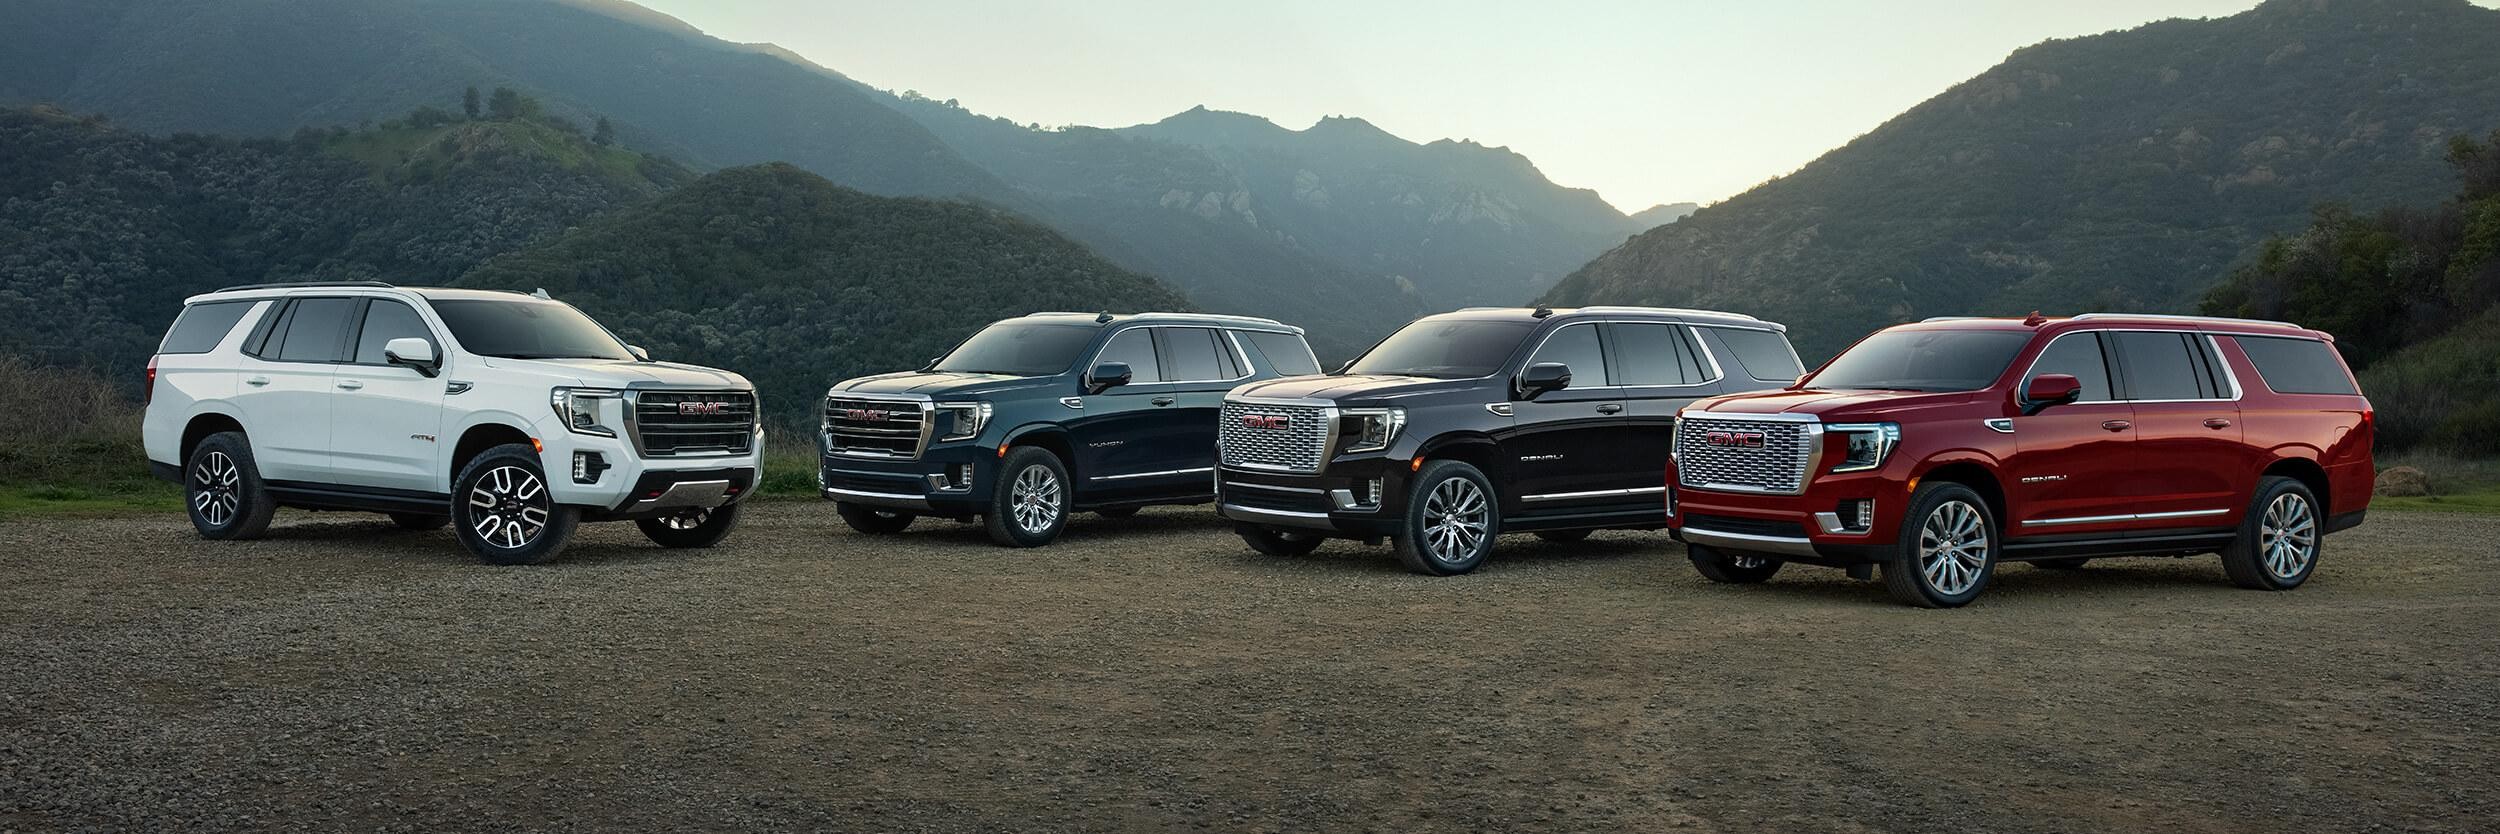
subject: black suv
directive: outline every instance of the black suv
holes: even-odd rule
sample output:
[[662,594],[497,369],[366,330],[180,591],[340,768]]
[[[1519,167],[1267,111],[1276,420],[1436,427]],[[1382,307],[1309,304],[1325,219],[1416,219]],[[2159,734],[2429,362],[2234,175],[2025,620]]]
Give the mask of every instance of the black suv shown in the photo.
[[1433,575],[1463,574],[1482,563],[1500,532],[1532,532],[1552,542],[1578,541],[1597,529],[1647,529],[1665,526],[1664,479],[1676,410],[1699,397],[1787,386],[1803,372],[1782,326],[1739,314],[1659,308],[1592,307],[1573,309],[1472,309],[1418,319],[1333,374],[1242,385],[1224,400],[1220,430],[1219,511],[1256,551],[1277,555],[1308,554],[1325,538],[1388,539],[1410,570]]
[[1320,371],[1301,330],[1268,319],[1196,314],[1039,313],[993,323],[923,369],[851,379],[828,390],[822,424],[821,490],[851,527],[865,533],[898,533],[923,514],[965,521],[984,516],[992,539],[1003,546],[1029,547],[1051,542],[1074,510],[1124,517],[1147,505],[1204,503],[1210,500],[1217,417],[1225,392],[1244,382]]

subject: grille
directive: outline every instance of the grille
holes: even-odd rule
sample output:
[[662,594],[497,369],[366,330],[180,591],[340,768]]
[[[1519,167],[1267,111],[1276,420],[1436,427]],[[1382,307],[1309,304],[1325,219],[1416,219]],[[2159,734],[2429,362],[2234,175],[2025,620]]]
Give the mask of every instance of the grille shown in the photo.
[[1808,536],[1806,528],[1801,523],[1703,514],[1689,514],[1684,521],[1687,528],[1730,533],[1762,536],[1800,538]]
[[[1707,489],[1736,489],[1781,494],[1801,493],[1812,453],[1810,424],[1787,421],[1758,421],[1686,417],[1681,420],[1675,443],[1679,481],[1683,486]],[[1712,445],[1708,438],[1715,432],[1761,435],[1761,446]]]
[[920,402],[829,397],[825,404],[823,427],[829,453],[860,456],[916,459],[924,449],[930,415],[928,404]]
[[[1327,424],[1334,418],[1329,410],[1314,406],[1264,405],[1227,401],[1222,406],[1218,437],[1222,463],[1227,466],[1307,473],[1318,473],[1325,459],[1325,451],[1334,427]],[[1252,427],[1253,418],[1283,418],[1287,421],[1282,427]]]
[[647,456],[718,453],[743,454],[750,450],[755,434],[758,407],[754,393],[731,391],[644,391],[635,396],[634,436],[641,453]]

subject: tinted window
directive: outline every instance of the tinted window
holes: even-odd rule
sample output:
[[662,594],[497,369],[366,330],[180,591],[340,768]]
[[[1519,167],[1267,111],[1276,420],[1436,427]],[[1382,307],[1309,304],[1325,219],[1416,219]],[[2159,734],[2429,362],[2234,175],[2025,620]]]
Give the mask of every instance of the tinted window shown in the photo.
[[[377,299],[368,304],[353,361],[362,364],[388,364],[383,351],[389,340],[403,338],[419,338],[431,345],[435,344],[431,332],[413,308],[399,302]],[[439,345],[435,346],[439,357]]]
[[2091,402],[2116,400],[2098,334],[2086,332],[2059,336],[2039,357],[2023,382],[2026,391],[2031,379],[2046,374],[2064,374],[2074,376],[2083,385],[2080,401]]
[[1108,362],[1125,362],[1131,367],[1133,383],[1144,383],[1161,381],[1166,378],[1161,373],[1154,348],[1151,328],[1133,328],[1119,333],[1108,342],[1095,360],[1096,365]]
[[1809,386],[1819,389],[1907,390],[1916,391],[1972,391],[1990,386],[2031,338],[2030,331],[1945,330],[1914,329],[1882,331],[1859,342],[1816,373]]
[[2204,386],[2204,371],[2197,358],[2190,350],[2186,334],[2171,332],[2112,332],[2105,336],[2113,341],[2125,368],[2130,399],[2140,400],[2176,400],[2209,398],[2209,394]]
[[1098,327],[1083,325],[1019,323],[998,323],[985,328],[958,346],[935,364],[934,370],[961,373],[985,373],[1024,376],[1042,376],[1066,373],[1079,361],[1079,354],[1098,332]]
[[1280,375],[1290,376],[1320,373],[1320,366],[1313,352],[1302,337],[1293,334],[1242,330],[1238,335],[1254,350],[1260,353]]
[[1163,358],[1170,371],[1165,375],[1173,381],[1210,381],[1228,379],[1237,375],[1225,369],[1228,364],[1220,358],[1212,330],[1201,328],[1159,328],[1168,350]]
[[1365,354],[1352,365],[1350,373],[1451,378],[1486,377],[1498,371],[1536,325],[1531,322],[1424,319],[1408,324]]
[[1758,380],[1767,381],[1790,382],[1802,375],[1803,370],[1793,350],[1783,334],[1766,331],[1736,328],[1712,328],[1712,332],[1730,350],[1745,373]]
[[2307,339],[2238,336],[2233,339],[2256,367],[2265,385],[2275,393],[2353,395],[2358,393],[2334,348],[2329,343]]
[[1560,363],[1570,367],[1572,388],[1587,388],[1611,385],[1604,360],[1597,326],[1589,324],[1566,325],[1554,331],[1529,360],[1529,364]]
[[569,304],[516,297],[512,299],[470,299],[434,300],[430,302],[457,342],[469,352],[488,356],[519,359],[555,359],[568,358],[632,360],[631,352],[607,330]]
[[1678,385],[1704,382],[1707,374],[1701,371],[1697,359],[1680,326],[1661,324],[1612,324],[1609,337],[1613,340],[1617,362],[1616,381],[1624,385]]
[[229,301],[196,304],[186,307],[178,316],[156,351],[161,354],[196,354],[210,352],[229,334],[240,319],[259,302],[253,301]]
[[278,361],[297,362],[331,362],[343,359],[344,341],[357,300],[344,298],[310,298],[295,301],[282,337],[273,336],[272,341],[277,345],[274,358]]

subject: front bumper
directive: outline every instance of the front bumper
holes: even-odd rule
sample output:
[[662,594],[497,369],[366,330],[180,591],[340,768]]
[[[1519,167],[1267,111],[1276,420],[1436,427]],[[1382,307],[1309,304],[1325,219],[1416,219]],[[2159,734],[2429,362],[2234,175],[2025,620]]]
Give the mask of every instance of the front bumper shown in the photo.
[[915,459],[859,457],[821,453],[819,476],[820,495],[827,500],[944,516],[968,516],[986,512],[998,461],[997,450],[967,443],[931,447]]
[[608,437],[571,432],[549,419],[536,427],[543,448],[540,460],[556,502],[586,508],[590,520],[610,520],[648,517],[688,509],[711,509],[743,501],[755,489],[760,477],[763,439],[760,429],[745,454],[642,457],[624,437]]
[[[1810,483],[1801,495],[1777,495],[1706,490],[1680,485],[1671,488],[1669,533],[1680,542],[1773,556],[1784,560],[1838,566],[1885,561],[1897,547],[1899,516],[1907,506],[1908,491],[1906,483],[1877,472],[1823,475]],[[1872,512],[1861,515],[1858,502],[1872,500]]]
[[1408,460],[1380,457],[1338,459],[1317,475],[1288,474],[1218,467],[1216,478],[1217,513],[1224,518],[1241,523],[1325,533],[1337,537],[1370,539],[1393,535],[1405,514],[1405,500],[1411,472]]

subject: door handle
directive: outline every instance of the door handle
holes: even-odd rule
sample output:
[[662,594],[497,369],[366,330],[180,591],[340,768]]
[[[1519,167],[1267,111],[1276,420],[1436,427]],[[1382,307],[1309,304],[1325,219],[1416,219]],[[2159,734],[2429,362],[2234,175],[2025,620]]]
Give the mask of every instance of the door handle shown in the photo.
[[2102,423],[2101,426],[2106,430],[2114,432],[2124,431],[2132,426],[2131,422],[2124,420],[2110,420]]
[[363,386],[362,382],[355,380],[340,380],[335,383],[337,388],[345,390],[360,390]]
[[256,376],[245,379],[246,384],[258,387],[268,385],[271,381],[268,377],[262,376]]
[[1623,405],[1610,403],[1597,406],[1598,413],[1607,415],[1611,415],[1619,413],[1623,410]]
[[2204,421],[2204,425],[2209,428],[2218,430],[2230,427],[2233,423],[2229,419],[2219,418],[2210,418]]
[[1153,398],[1150,402],[1153,405],[1159,407],[1171,406],[1176,402],[1175,398],[1167,396]]

